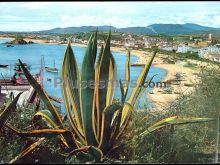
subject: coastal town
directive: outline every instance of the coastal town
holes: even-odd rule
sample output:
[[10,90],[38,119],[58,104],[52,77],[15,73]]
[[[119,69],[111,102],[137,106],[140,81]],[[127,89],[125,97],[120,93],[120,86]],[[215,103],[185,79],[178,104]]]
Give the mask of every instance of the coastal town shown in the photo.
[[[174,49],[178,53],[187,53],[194,54],[198,55],[198,57],[207,59],[213,61],[220,62],[220,41],[219,37],[215,37],[212,33],[200,35],[189,35],[167,36],[162,36],[158,35],[151,36],[129,33],[115,33],[116,37],[112,39],[111,44],[113,47],[126,48],[137,50],[150,49],[156,47],[159,49],[172,52]],[[70,34],[66,36],[59,35],[31,34],[24,34],[23,36],[26,40],[40,42],[40,43],[61,44],[66,44],[70,40],[73,44],[77,44],[86,45],[88,41],[88,37],[82,37],[91,34],[87,33],[82,33],[74,34],[72,35]],[[0,34],[0,38],[15,38],[15,34]],[[96,42],[100,45],[104,43],[104,41],[100,39]]]

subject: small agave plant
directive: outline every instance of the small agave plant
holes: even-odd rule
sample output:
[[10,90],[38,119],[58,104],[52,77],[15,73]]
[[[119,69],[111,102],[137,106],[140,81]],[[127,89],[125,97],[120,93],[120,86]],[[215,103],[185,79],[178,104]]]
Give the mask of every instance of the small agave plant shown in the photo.
[[[65,126],[61,116],[51,101],[45,90],[37,82],[31,75],[20,60],[19,61],[27,79],[37,92],[39,96],[46,106],[47,110],[39,110],[33,118],[41,116],[40,117],[48,123],[48,129],[33,130],[29,132],[24,132],[18,131],[18,134],[28,137],[40,137],[39,141],[36,141],[29,147],[19,154],[11,163],[15,162],[19,159],[31,152],[44,141],[45,138],[57,136],[61,139],[62,143],[67,147],[70,154],[76,154],[79,159],[85,162],[90,161],[101,161],[116,144],[117,139],[122,135],[131,118],[132,111],[136,111],[134,107],[138,100],[144,89],[143,85],[147,76],[153,60],[156,54],[156,49],[142,70],[136,82],[136,86],[132,90],[130,95],[127,99],[128,89],[128,85],[124,86],[120,80],[121,100],[120,104],[113,101],[116,86],[114,83],[110,83],[102,89],[100,86],[101,82],[116,82],[117,74],[117,67],[113,56],[110,50],[111,31],[108,36],[104,44],[101,48],[97,57],[97,32],[94,32],[90,37],[83,60],[81,72],[79,71],[75,57],[69,41],[65,53],[62,66],[62,92],[67,114],[68,115],[69,127]],[[180,118],[176,116],[162,120],[148,128],[141,135],[145,135],[168,125],[190,123],[211,120],[206,118]],[[128,50],[125,68],[125,79],[128,83],[130,80],[130,53]],[[79,84],[83,82],[92,83],[93,88],[89,87],[80,87],[76,88],[76,84]]]

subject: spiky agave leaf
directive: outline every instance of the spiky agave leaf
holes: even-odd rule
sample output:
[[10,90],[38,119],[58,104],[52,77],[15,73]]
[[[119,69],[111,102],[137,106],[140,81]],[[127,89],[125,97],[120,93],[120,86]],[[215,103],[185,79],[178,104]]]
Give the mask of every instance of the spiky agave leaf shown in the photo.
[[119,83],[120,82],[121,98],[121,102],[124,103],[126,99],[128,91],[130,78],[130,50],[128,50],[127,53],[125,68],[125,80],[126,84],[125,87],[120,79]]
[[99,144],[99,148],[101,148],[101,149],[105,154],[112,146],[110,145],[110,141],[112,130],[112,123],[113,117],[116,111],[119,111],[122,107],[121,105],[117,104],[112,104],[107,107],[106,107],[102,113],[102,123],[101,132],[101,136]]
[[[65,52],[62,68],[62,81],[63,79],[62,88],[62,92],[69,120],[74,130],[77,132],[77,129],[80,134],[84,134],[83,131],[82,114],[81,110],[80,93],[79,89],[80,73],[79,74],[77,63],[73,52],[71,46],[70,42],[69,42]],[[76,122],[73,121],[75,120]]]
[[52,111],[51,112],[54,116],[57,123],[59,123],[59,127],[62,128],[64,127],[63,124],[62,120],[57,110],[49,98],[49,95],[48,97],[47,93],[38,82],[34,79],[30,73],[23,64],[19,58],[19,62],[24,73],[26,78],[27,78],[28,81],[36,91],[37,92],[39,96],[45,104],[47,106],[48,110]]
[[184,117],[172,116],[174,117],[170,117],[162,120],[147,128],[144,132],[139,135],[141,136],[146,135],[152,132],[165,127],[173,125],[176,126],[174,125],[188,124],[204,122],[214,121],[214,119],[212,118],[204,118],[188,117]]
[[21,152],[21,153],[8,163],[11,164],[18,163],[18,161],[22,159],[24,157],[30,154],[35,150],[38,148],[36,147],[39,147],[45,139],[46,138],[41,138],[39,139],[34,142],[28,147]]
[[136,98],[135,99],[136,101],[134,103],[134,107],[136,107],[136,106],[138,102],[138,101],[144,93],[149,85],[152,81],[153,79],[153,78],[158,74],[154,75],[149,79],[151,80],[144,82],[148,84],[142,87],[140,87],[139,93],[138,93]]
[[81,151],[77,153],[77,158],[83,162],[86,163],[95,163],[99,162],[103,160],[103,155],[102,151],[98,148],[94,146],[85,146],[85,147],[78,151]]
[[98,141],[98,137],[100,136],[100,117],[101,119],[99,109],[97,107],[98,103],[97,102],[98,99],[95,97],[98,97],[98,93],[99,87],[98,89],[99,77],[99,68],[101,61],[103,53],[104,47],[102,44],[101,47],[99,54],[97,58],[95,69],[95,81],[96,85],[94,91],[95,89],[94,93],[95,93],[94,97],[95,101],[95,107],[93,113],[94,116],[96,116],[92,119],[94,120],[93,123],[93,127],[97,141]]
[[104,47],[103,52],[99,58],[100,60],[101,61],[97,63],[96,70],[96,75],[97,77],[96,81],[100,82],[99,83],[103,82],[104,83],[104,87],[102,88],[101,86],[96,92],[97,96],[96,98],[97,108],[100,114],[100,116],[102,112],[107,105],[106,103],[107,101],[107,97],[106,99],[107,93],[106,82],[108,82],[109,78],[109,72],[111,57],[112,55],[110,51],[110,34],[111,36],[110,32],[106,43]]
[[112,104],[114,94],[116,85],[115,80],[116,82],[116,78],[117,70],[114,58],[110,50],[110,46],[111,32],[109,32],[109,35],[105,44],[103,51],[102,50],[100,55],[99,55],[96,67],[96,71],[95,73],[96,79],[95,79],[98,84],[99,82],[99,85],[96,85],[95,92],[95,98],[97,111],[96,109],[97,118],[97,122],[98,120],[99,122],[97,125],[97,135],[100,140],[100,133],[101,125],[102,121],[101,116],[102,113],[105,108],[106,107]]
[[127,95],[129,85],[130,77],[130,50],[128,50],[127,55],[125,67],[125,79],[127,84],[124,88],[125,100]]
[[[147,62],[139,75],[139,76],[136,82],[136,85],[132,91],[130,96],[127,102],[133,106],[134,106],[135,102],[137,101],[136,98],[137,98],[139,93],[140,93],[141,88],[144,84],[152,63],[157,51],[156,49],[153,53],[153,54],[149,60]],[[121,126],[124,124],[126,125],[127,122],[129,118],[130,114],[129,106],[124,106],[122,113],[122,117]]]
[[28,132],[19,132],[18,135],[20,135],[28,137],[43,137],[52,138],[58,135],[67,133],[69,131],[62,129],[41,129],[39,130],[32,130]]
[[94,85],[95,75],[94,63],[94,59],[95,55],[94,54],[94,50],[93,46],[94,36],[98,34],[93,34],[89,39],[82,65],[81,80],[83,84],[84,82],[86,86],[82,86],[81,89],[82,110],[83,124],[85,137],[87,142],[87,145],[94,145],[97,143],[96,140],[92,122],[93,122],[93,113],[95,108],[94,99],[94,90],[92,86]]
[[42,129],[40,130],[34,130],[27,132],[21,132],[21,130],[18,134],[18,135],[26,137],[38,137],[53,138],[59,135],[63,135],[61,136],[65,138],[65,142],[69,145],[68,146],[70,149],[71,150],[75,149],[79,147],[77,143],[77,139],[76,141],[74,134],[71,132],[67,130],[63,129]]
[[0,115],[0,130],[2,129],[10,116],[12,112],[16,109],[16,105],[19,98],[22,93],[21,91],[13,100],[12,103],[10,99],[10,104],[7,105],[7,106]]
[[106,102],[106,106],[107,106],[111,105],[113,100],[116,86],[117,72],[117,64],[116,66],[115,60],[112,54],[111,55],[110,59],[109,72],[109,76],[107,88]]
[[[40,116],[41,118],[42,116],[42,119],[46,121],[46,123],[50,125],[51,127],[55,129],[59,129],[59,125],[57,124],[55,119],[54,117],[49,110],[42,110],[38,111],[34,116],[33,119],[34,122],[35,118],[36,118]],[[80,141],[81,143],[85,145],[86,143],[83,135],[81,134],[80,133],[77,129],[74,129],[72,130],[73,132]],[[68,147],[69,147],[73,144],[68,144],[68,140],[63,136],[63,133],[61,137],[60,135],[62,141],[64,144],[65,145]]]
[[124,103],[126,98],[125,90],[122,82],[120,78],[119,83],[120,83],[119,86],[120,84],[121,97],[121,102]]

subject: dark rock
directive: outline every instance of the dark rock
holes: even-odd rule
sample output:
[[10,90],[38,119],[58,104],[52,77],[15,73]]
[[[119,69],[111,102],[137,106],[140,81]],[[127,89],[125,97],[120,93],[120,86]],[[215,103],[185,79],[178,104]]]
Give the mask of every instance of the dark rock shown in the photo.
[[21,45],[28,44],[32,44],[35,42],[31,41],[28,42],[22,39],[15,39],[15,40],[8,42],[4,43],[6,44],[10,44],[14,45],[12,44]]
[[29,41],[28,44],[34,44],[34,42],[33,41]]

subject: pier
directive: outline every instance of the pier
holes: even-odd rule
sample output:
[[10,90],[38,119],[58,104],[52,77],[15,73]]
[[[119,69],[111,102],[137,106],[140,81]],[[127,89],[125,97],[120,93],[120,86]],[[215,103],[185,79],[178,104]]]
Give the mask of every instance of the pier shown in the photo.
[[130,64],[131,67],[136,67],[145,66],[145,64],[141,64],[137,63],[135,64]]

